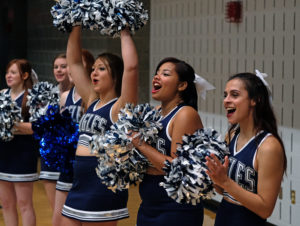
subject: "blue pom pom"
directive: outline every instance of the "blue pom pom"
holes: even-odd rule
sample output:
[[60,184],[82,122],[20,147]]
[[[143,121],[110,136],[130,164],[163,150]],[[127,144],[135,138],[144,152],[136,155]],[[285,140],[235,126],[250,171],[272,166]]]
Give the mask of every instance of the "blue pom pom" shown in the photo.
[[75,153],[77,145],[79,134],[79,129],[78,124],[73,121],[70,114],[67,110],[61,113],[58,105],[49,105],[47,110],[45,114],[40,117],[34,122],[32,124],[32,128],[34,132],[34,138],[40,141],[40,153],[42,158],[44,158],[45,162],[49,167],[54,168],[61,172],[69,172],[72,168],[73,161],[75,157]]
[[5,94],[4,92],[0,92],[0,136],[1,140],[5,141],[9,141],[13,139],[14,135],[12,132],[12,129],[16,121],[17,122],[18,122],[22,120],[21,113],[21,108],[19,107],[18,106],[16,102],[12,100],[9,94]]
[[164,169],[166,173],[164,182],[159,183],[164,187],[170,197],[179,203],[191,203],[193,206],[200,202],[202,198],[210,199],[215,194],[214,192],[213,183],[206,173],[205,157],[213,153],[223,162],[225,157],[229,152],[226,143],[220,140],[220,137],[217,131],[209,128],[196,130],[195,134],[183,136],[182,144],[178,144],[176,153],[177,157],[172,162],[166,161]]

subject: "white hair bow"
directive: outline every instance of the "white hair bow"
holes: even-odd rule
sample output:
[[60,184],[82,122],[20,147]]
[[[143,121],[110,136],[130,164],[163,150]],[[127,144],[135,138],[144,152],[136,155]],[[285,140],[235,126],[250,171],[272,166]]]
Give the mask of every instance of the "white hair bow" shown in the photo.
[[265,79],[263,78],[266,78],[268,75],[265,73],[261,73],[259,70],[255,69],[256,75],[256,76],[260,78],[263,83],[266,87],[270,87],[269,86]]
[[268,75],[265,73],[261,73],[259,70],[255,69],[256,75],[256,76],[260,78],[260,79],[266,87],[268,91],[269,95],[269,99],[270,103],[272,103],[272,99],[271,92],[269,85],[265,79],[263,79],[267,77]]
[[38,77],[35,71],[32,69],[31,72],[31,76],[33,83],[34,84],[38,83]]
[[206,80],[197,74],[195,74],[195,78],[194,82],[197,90],[198,95],[204,100],[206,99],[206,91],[215,89],[215,87]]

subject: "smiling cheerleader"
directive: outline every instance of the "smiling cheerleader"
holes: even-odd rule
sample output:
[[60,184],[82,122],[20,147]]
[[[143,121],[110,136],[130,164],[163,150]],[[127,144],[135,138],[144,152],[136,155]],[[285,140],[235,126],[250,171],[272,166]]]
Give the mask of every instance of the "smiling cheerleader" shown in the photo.
[[237,74],[229,78],[225,87],[223,103],[227,113],[228,122],[232,125],[228,132],[227,137],[230,153],[229,158],[225,156],[225,162],[222,164],[213,153],[210,157],[206,157],[208,169],[207,173],[213,181],[218,192],[223,195],[223,199],[218,210],[215,223],[216,226],[237,226],[241,225],[246,226],[260,226],[265,225],[266,220],[272,213],[276,202],[284,172],[286,168],[286,158],[283,143],[277,132],[277,125],[274,113],[271,105],[268,87],[263,75],[258,70],[256,75],[251,73],[243,73]]

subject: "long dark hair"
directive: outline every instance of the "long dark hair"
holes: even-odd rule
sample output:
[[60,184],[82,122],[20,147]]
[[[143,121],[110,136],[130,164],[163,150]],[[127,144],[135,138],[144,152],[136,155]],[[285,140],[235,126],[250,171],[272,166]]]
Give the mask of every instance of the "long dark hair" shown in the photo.
[[94,56],[86,49],[82,49],[82,57],[86,65],[85,66],[86,69],[88,73],[89,79],[90,77],[90,73],[91,75],[93,65],[95,61]]
[[[85,63],[85,68],[87,72],[88,78],[91,79],[90,74],[91,76],[92,71],[92,68],[95,61],[94,57],[88,50],[84,49],[82,49],[82,56],[83,60]],[[86,103],[82,100],[81,106],[82,112],[82,114],[85,113],[88,107]]]
[[[12,59],[8,64],[6,68],[6,72],[13,64],[16,64],[17,66],[21,77],[24,82],[23,86],[24,90],[25,90],[21,108],[22,109],[21,113],[24,120],[27,121],[29,118],[29,108],[30,107],[26,106],[27,101],[28,89],[32,89],[33,83],[33,81],[31,75],[32,71],[32,67],[30,63],[25,59]],[[28,73],[28,77],[24,80],[23,79],[23,75],[26,73]]]
[[[254,127],[257,133],[262,130],[271,133],[280,143],[283,149],[284,153],[284,170],[286,170],[287,161],[286,159],[285,150],[283,142],[278,133],[277,121],[270,101],[270,93],[268,89],[264,84],[261,79],[254,74],[245,72],[247,73],[242,73],[236,74],[230,77],[227,82],[234,79],[238,79],[242,81],[248,93],[248,97],[256,103],[253,110],[253,115]],[[237,128],[236,124],[230,127],[228,134],[230,139],[230,135],[233,130]]]
[[118,97],[121,95],[121,91],[123,72],[124,68],[123,61],[120,57],[114,54],[110,53],[103,53],[99,55],[98,56],[97,60],[98,59],[102,60],[105,65],[109,67],[108,68],[113,80],[115,81],[115,91]]
[[187,88],[184,90],[180,92],[180,96],[184,103],[189,106],[193,107],[197,112],[198,110],[198,100],[197,91],[194,83],[195,77],[195,73],[193,68],[187,63],[183,61],[173,57],[167,57],[160,61],[156,68],[156,72],[158,71],[161,66],[165,63],[169,62],[174,64],[175,66],[175,70],[177,73],[179,77],[179,81],[183,82],[187,82]]

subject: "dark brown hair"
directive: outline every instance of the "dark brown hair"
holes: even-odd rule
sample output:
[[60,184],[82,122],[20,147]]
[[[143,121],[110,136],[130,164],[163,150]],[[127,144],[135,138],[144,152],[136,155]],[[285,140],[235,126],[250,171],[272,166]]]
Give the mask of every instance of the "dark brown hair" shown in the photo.
[[197,112],[198,110],[198,99],[197,92],[194,81],[195,79],[195,73],[193,68],[187,63],[183,61],[176,58],[170,57],[169,57],[162,59],[157,65],[155,73],[157,73],[162,64],[169,62],[174,64],[175,66],[175,70],[178,75],[179,79],[179,81],[183,82],[186,81],[188,85],[187,85],[186,89],[180,92],[180,96],[184,103],[189,106],[193,107]]
[[[244,86],[248,93],[248,97],[256,103],[253,110],[253,115],[254,127],[257,133],[262,130],[270,133],[278,140],[282,147],[284,152],[284,170],[286,170],[287,163],[284,145],[283,142],[278,133],[277,122],[272,106],[270,102],[270,93],[268,89],[264,84],[261,79],[252,73],[244,72],[246,73],[242,73],[236,74],[230,77],[227,81],[230,81],[234,79],[238,79],[243,82]],[[230,126],[228,133],[230,141],[230,136],[236,128],[238,133],[239,129],[236,124]]]
[[124,67],[122,59],[118,56],[114,54],[110,53],[103,53],[99,55],[97,59],[98,59],[102,60],[105,65],[109,67],[108,68],[113,80],[115,81],[115,90],[118,97],[121,95],[121,89],[123,73]]

